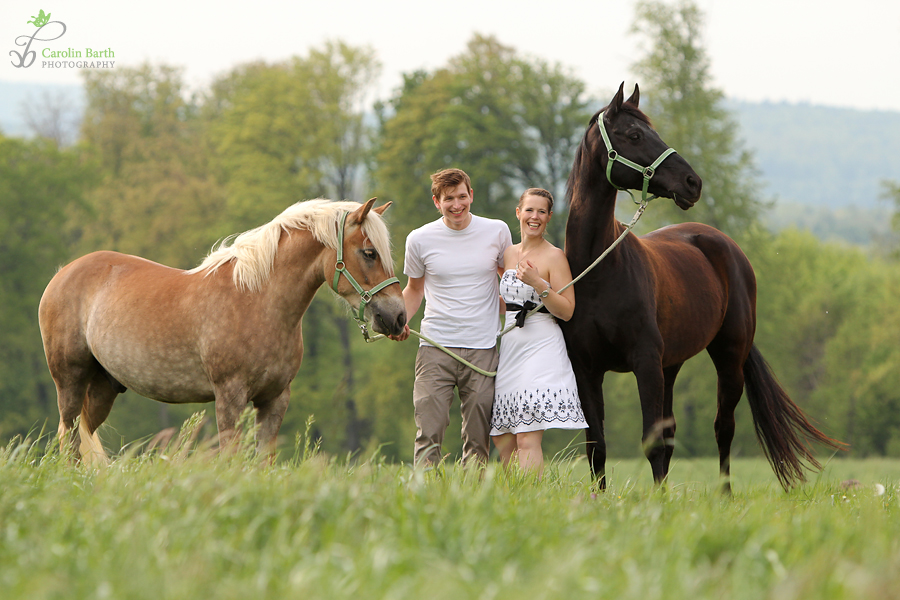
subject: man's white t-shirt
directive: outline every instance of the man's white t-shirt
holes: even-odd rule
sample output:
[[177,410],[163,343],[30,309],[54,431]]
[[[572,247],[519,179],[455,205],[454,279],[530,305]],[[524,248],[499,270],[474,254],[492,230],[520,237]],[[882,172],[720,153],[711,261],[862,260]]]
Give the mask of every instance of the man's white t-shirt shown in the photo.
[[[465,229],[459,231],[451,229],[440,219],[414,230],[407,238],[403,273],[409,277],[418,278],[424,277],[425,310],[420,332],[444,346],[482,349],[494,347],[500,325],[498,267],[503,267],[503,253],[512,243],[509,227],[502,221],[473,215],[471,221]],[[423,339],[419,345],[429,345]]]

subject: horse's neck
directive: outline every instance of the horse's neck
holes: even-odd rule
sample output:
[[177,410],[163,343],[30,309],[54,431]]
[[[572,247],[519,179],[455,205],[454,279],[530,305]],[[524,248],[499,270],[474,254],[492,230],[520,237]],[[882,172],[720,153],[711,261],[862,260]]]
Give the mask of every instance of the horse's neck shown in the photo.
[[566,232],[566,252],[572,268],[584,268],[611,245],[621,233],[623,226],[615,219],[616,190],[602,177],[581,177],[579,184],[572,190]]
[[309,306],[318,289],[325,281],[325,271],[323,263],[326,247],[309,235],[295,231],[289,235],[283,234],[273,266],[268,288],[267,300],[288,324],[298,323]]

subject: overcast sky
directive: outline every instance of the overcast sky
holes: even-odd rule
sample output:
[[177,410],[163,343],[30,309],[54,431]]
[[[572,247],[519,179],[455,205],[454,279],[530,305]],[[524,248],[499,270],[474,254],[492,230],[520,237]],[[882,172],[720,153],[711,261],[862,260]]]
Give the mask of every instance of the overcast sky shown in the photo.
[[[591,94],[604,96],[624,81],[634,83],[630,68],[640,40],[629,32],[634,16],[634,0],[579,0],[533,3],[502,0],[452,0],[448,2],[334,0],[279,2],[260,0],[227,5],[209,0],[156,0],[150,4],[107,0],[2,0],[0,7],[0,47],[8,57],[0,63],[0,80],[48,83],[79,83],[78,70],[42,68],[42,49],[113,50],[116,67],[134,67],[147,60],[183,67],[188,84],[200,87],[237,64],[253,60],[279,61],[334,39],[374,48],[383,68],[378,94],[385,98],[401,83],[401,73],[443,66],[450,57],[461,53],[474,32],[493,35],[521,53],[560,63],[587,84]],[[900,1],[896,0],[696,0],[706,17],[703,43],[711,60],[713,83],[732,99],[782,101],[864,109],[900,110]],[[14,68],[17,37],[35,34],[34,26],[26,23],[41,10],[65,24],[66,32],[59,40],[31,43],[38,59],[28,68]]]

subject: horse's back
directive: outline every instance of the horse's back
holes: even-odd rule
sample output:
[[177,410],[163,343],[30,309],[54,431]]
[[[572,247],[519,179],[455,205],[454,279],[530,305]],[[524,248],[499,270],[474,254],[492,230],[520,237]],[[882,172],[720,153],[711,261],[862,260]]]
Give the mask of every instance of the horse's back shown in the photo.
[[68,353],[79,350],[88,351],[87,333],[88,323],[95,316],[129,311],[132,298],[148,294],[149,289],[158,289],[159,276],[170,277],[184,272],[142,258],[110,251],[98,251],[79,258],[60,269],[47,286],[41,299],[39,307],[39,323],[48,359],[53,351],[64,349]]
[[710,226],[698,223],[683,223],[662,228],[643,236],[641,240],[654,267],[657,286],[657,312],[660,330],[666,342],[666,353],[673,363],[704,348],[724,330],[729,336],[752,339],[755,328],[755,308],[756,286],[755,277],[749,261],[739,247],[729,236]]
[[688,244],[701,252],[709,265],[714,270],[721,281],[728,283],[730,295],[741,294],[752,297],[755,304],[756,290],[756,279],[751,263],[737,243],[726,234],[710,226],[700,223],[684,223],[663,228],[644,237],[648,240],[655,239],[666,239],[678,243]]
[[736,242],[723,232],[705,224],[692,222],[667,226],[647,234],[641,237],[642,242],[647,245],[656,256],[656,260],[664,261],[677,270],[688,269],[713,269],[718,279],[723,282],[728,282],[729,286],[738,285],[742,288],[751,288],[755,297],[755,277],[749,261]]
[[70,316],[84,311],[99,294],[108,293],[116,288],[118,281],[124,278],[130,278],[134,281],[150,281],[156,273],[174,274],[182,272],[139,257],[110,251],[99,251],[82,256],[60,269],[47,286],[42,297],[39,308],[39,320],[43,323],[62,317],[64,313]]

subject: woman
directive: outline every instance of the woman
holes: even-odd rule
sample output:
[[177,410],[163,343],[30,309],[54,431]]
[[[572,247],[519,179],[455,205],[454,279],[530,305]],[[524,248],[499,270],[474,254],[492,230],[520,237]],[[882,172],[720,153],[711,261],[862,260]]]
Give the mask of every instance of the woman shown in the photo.
[[[571,318],[575,306],[574,291],[571,287],[561,293],[556,292],[573,280],[564,252],[543,238],[552,213],[553,197],[546,189],[530,188],[521,196],[516,210],[521,232],[521,242],[508,248],[504,255],[505,270],[501,278],[500,291],[506,306],[506,324],[516,321],[518,326],[502,337],[491,423],[491,436],[505,466],[515,454],[521,468],[541,475],[543,469],[542,438],[544,430],[551,428],[582,429],[587,427],[581,407],[574,377],[561,331],[554,317],[564,320]],[[545,307],[526,319],[523,315],[542,301]]]

